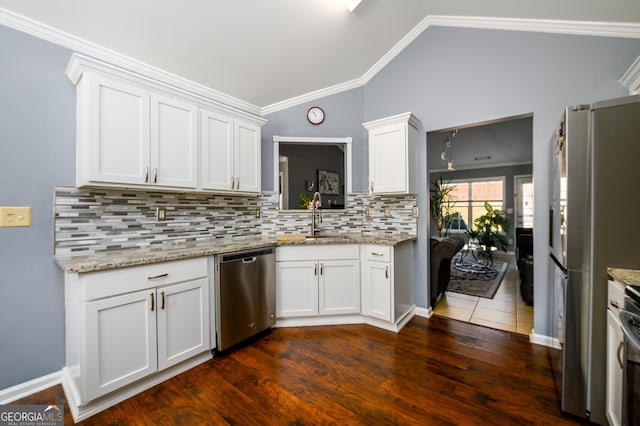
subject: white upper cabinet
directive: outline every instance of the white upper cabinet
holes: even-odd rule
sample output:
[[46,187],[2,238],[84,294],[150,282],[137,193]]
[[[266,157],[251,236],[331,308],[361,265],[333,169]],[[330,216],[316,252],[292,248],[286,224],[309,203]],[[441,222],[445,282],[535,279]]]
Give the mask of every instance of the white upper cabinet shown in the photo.
[[231,109],[217,102],[209,101],[198,94],[74,53],[67,69],[67,75],[77,87],[77,186],[105,186],[153,189],[259,193],[261,189],[260,180],[260,127],[266,120],[252,114]]
[[259,127],[250,123],[236,120],[234,128],[235,132],[235,156],[234,163],[235,167],[236,189],[243,192],[260,192],[261,186],[261,133]]
[[151,159],[150,164],[152,169],[150,180],[152,184],[175,187],[196,188],[198,183],[197,174],[198,147],[197,142],[197,108],[192,104],[163,96],[151,95]]
[[415,193],[417,189],[417,135],[418,121],[411,113],[407,113],[365,123],[362,125],[368,129],[369,145],[369,189],[372,194],[394,194]]
[[202,166],[202,188],[211,190],[252,193],[260,193],[261,185],[261,175],[260,126],[210,111],[202,110],[201,116]]
[[149,148],[149,97],[147,92],[137,87],[96,75],[85,75],[78,88],[78,108],[77,115],[78,125],[77,174],[78,186],[94,182],[102,182],[143,184],[148,177],[150,157]]

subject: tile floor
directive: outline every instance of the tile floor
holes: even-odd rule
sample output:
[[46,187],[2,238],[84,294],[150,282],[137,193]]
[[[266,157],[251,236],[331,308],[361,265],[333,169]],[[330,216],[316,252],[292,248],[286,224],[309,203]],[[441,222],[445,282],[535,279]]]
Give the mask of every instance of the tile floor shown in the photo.
[[435,307],[434,314],[441,316],[498,329],[529,335],[533,327],[533,307],[525,304],[520,296],[519,287],[519,279],[514,256],[509,256],[509,265],[502,283],[493,299],[484,298],[456,293],[446,292]]

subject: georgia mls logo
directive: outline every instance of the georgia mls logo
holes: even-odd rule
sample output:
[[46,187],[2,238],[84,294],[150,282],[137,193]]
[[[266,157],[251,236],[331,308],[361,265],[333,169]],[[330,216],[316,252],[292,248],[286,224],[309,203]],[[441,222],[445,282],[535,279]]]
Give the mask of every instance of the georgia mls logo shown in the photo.
[[54,426],[63,425],[64,421],[64,414],[62,406],[54,405],[6,405],[0,407],[0,426]]

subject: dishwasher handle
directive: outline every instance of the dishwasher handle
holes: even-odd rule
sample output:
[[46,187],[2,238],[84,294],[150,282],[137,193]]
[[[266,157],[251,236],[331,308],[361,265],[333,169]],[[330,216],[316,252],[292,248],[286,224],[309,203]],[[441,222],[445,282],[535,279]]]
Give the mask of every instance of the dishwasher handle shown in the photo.
[[242,263],[246,264],[255,262],[257,260],[257,256],[252,256],[254,257],[250,257],[244,258],[242,259]]
[[231,253],[220,256],[220,263],[224,263],[242,260],[243,263],[251,263],[261,256],[270,254],[274,253],[274,249],[272,247],[264,249],[244,251]]

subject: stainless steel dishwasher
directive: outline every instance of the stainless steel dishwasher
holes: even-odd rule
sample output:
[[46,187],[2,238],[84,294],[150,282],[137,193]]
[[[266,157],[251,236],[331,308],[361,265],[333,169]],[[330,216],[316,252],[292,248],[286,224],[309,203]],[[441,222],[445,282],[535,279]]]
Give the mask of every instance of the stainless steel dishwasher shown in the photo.
[[275,324],[275,256],[273,248],[268,248],[221,255],[217,257],[216,302],[216,334],[217,350],[222,351],[256,334],[269,328]]

